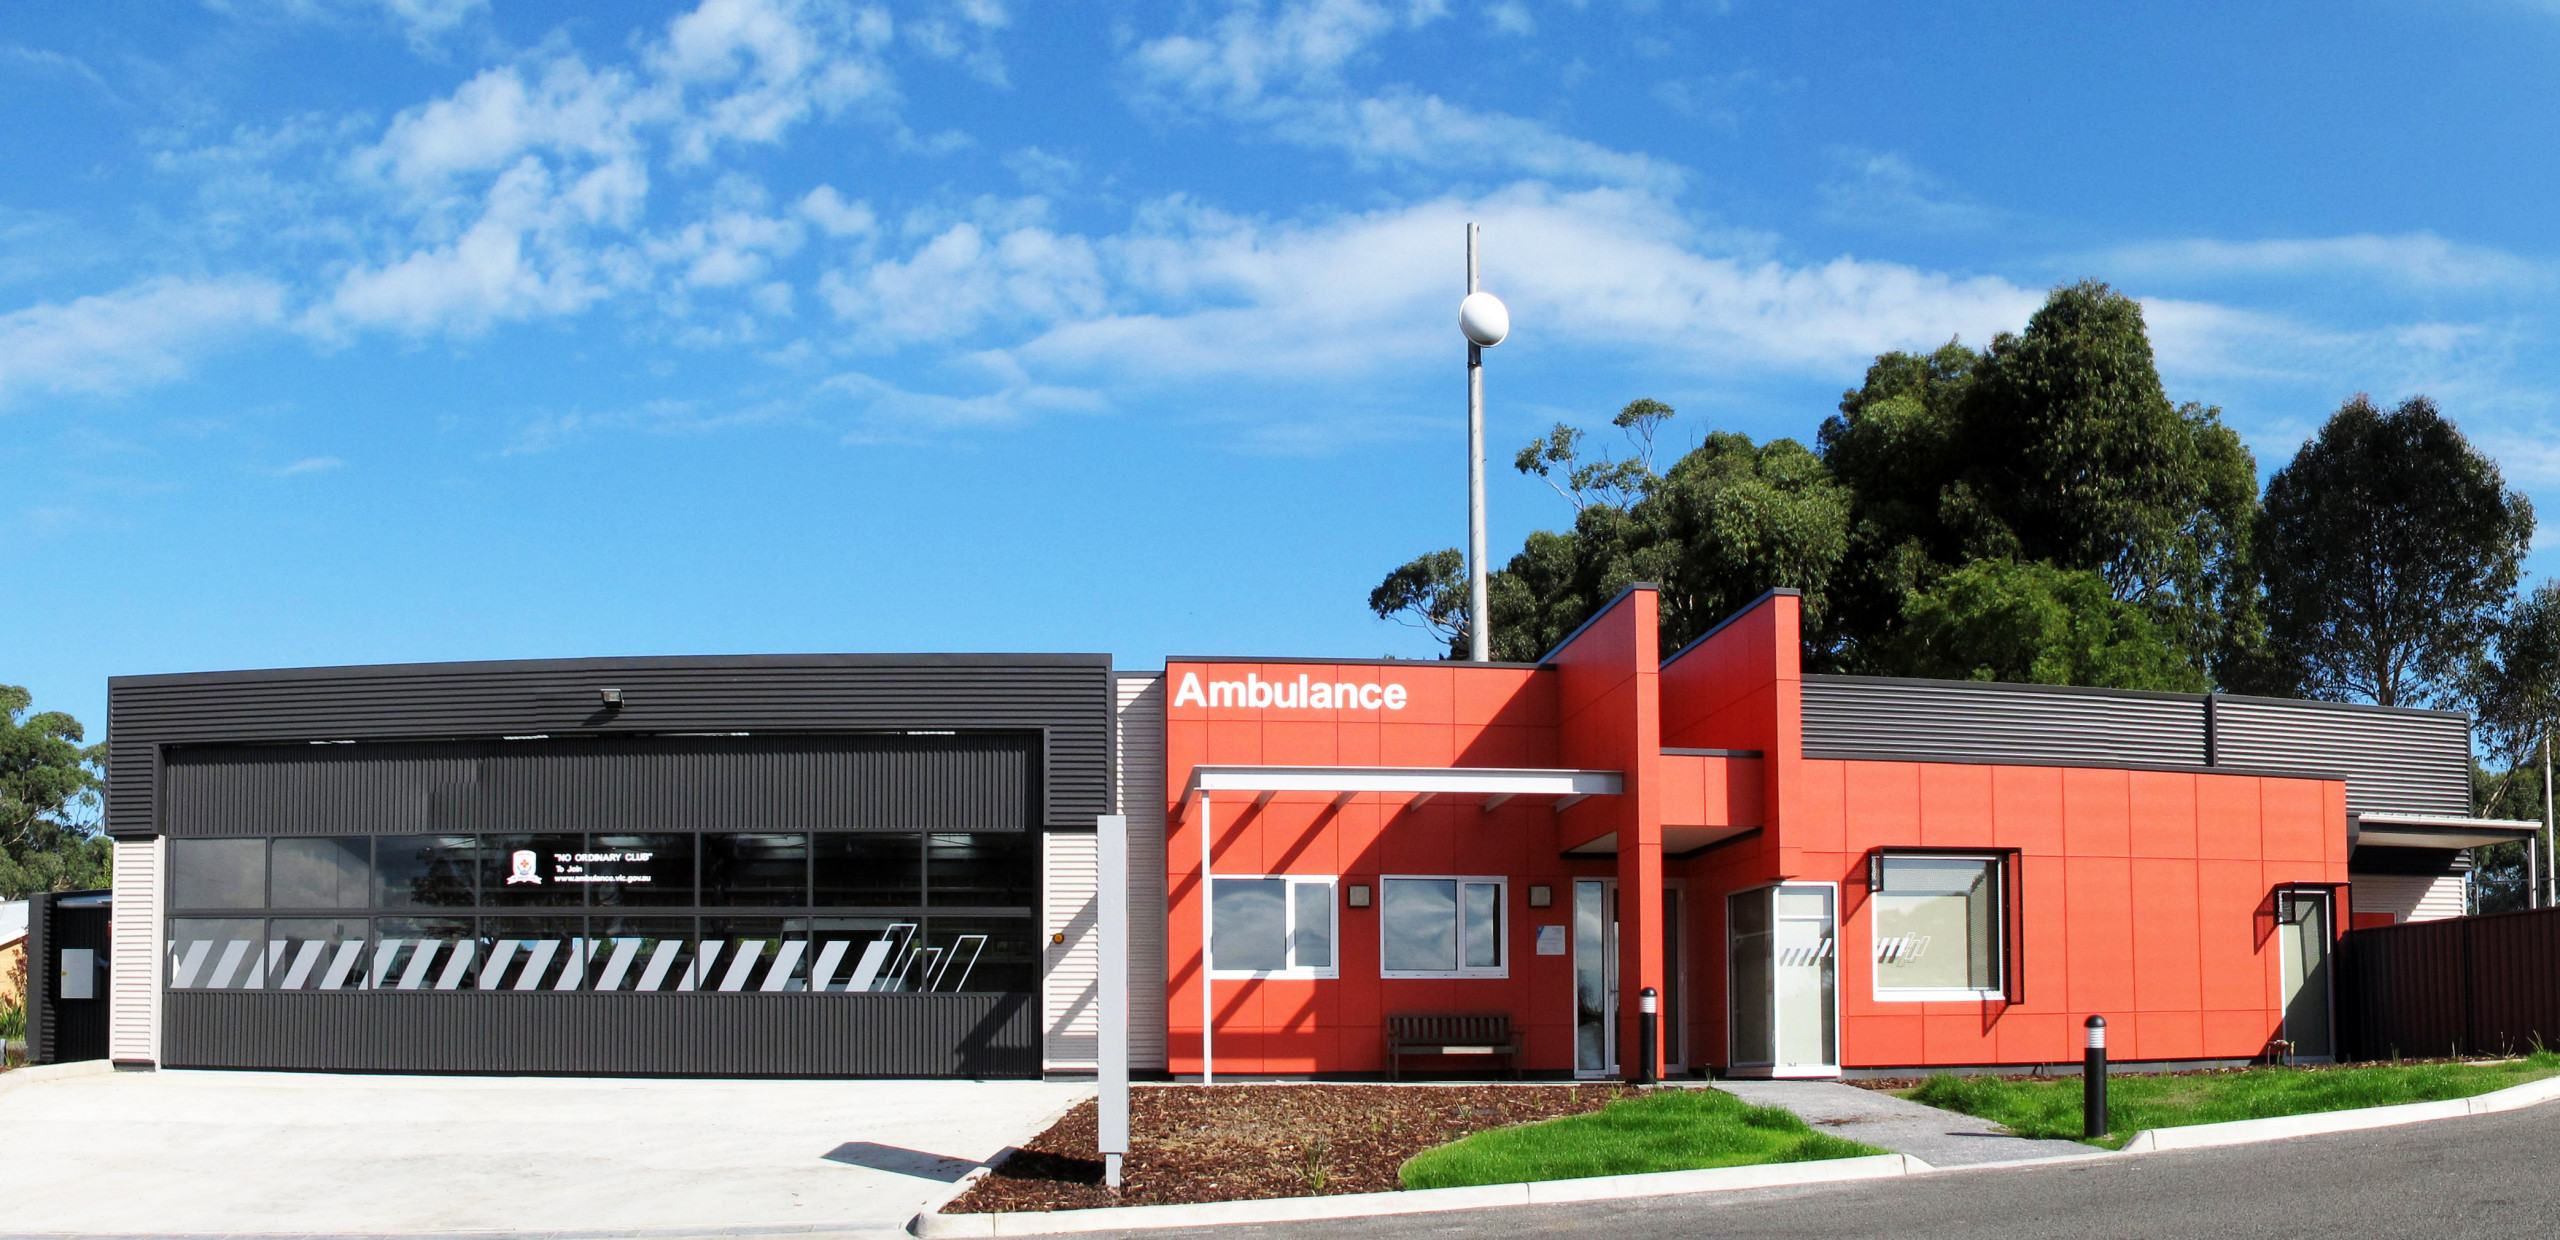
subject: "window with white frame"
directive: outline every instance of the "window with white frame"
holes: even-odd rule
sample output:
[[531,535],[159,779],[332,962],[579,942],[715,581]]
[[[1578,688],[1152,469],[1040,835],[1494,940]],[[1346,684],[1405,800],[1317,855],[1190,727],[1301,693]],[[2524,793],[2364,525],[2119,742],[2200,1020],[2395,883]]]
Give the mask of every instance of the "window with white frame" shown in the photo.
[[1501,977],[1507,975],[1506,933],[1507,879],[1495,877],[1433,876],[1381,876],[1381,976],[1389,978]]
[[1875,859],[1872,919],[1876,997],[1885,1000],[1971,999],[2000,997],[2002,993],[2004,902],[2001,859],[1995,855],[1881,854]]
[[1335,945],[1334,878],[1286,876],[1236,877],[1213,877],[1211,963],[1213,976],[1228,978],[1272,977],[1331,978],[1338,976]]

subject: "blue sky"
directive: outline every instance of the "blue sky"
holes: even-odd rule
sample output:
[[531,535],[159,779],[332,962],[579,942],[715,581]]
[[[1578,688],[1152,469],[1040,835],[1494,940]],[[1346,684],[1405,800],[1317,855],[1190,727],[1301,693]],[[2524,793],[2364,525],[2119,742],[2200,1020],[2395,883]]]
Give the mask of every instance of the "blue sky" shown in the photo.
[[1483,222],[1486,284],[1512,303],[1516,334],[1488,359],[1496,556],[1570,513],[1507,457],[1553,420],[1595,426],[1639,395],[1673,403],[1682,440],[1711,427],[1807,439],[1874,353],[2016,329],[2052,284],[2094,275],[2144,298],[2172,398],[2219,404],[2270,471],[2349,393],[2432,394],[2547,512],[2560,512],[2553,384],[2560,5],[2493,1],[2239,5],[1497,3],[879,4],[773,0],[606,6],[463,0],[10,5],[0,37],[0,568],[16,584],[0,638],[0,677],[102,729],[107,675],[257,666],[579,655],[838,650],[1103,650],[1136,667],[1175,653],[1431,655],[1429,638],[1367,615],[1365,594],[1396,563],[1463,539],[1462,223]]

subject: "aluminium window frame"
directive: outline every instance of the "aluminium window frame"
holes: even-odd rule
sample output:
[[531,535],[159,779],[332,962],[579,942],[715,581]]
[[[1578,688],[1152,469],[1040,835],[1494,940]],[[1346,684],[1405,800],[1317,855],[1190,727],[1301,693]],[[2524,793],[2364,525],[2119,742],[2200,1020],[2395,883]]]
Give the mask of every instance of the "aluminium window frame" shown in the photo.
[[[1513,955],[1510,939],[1516,920],[1509,903],[1510,878],[1496,875],[1410,874],[1379,874],[1376,903],[1379,940],[1379,976],[1386,980],[1507,980]],[[1388,924],[1386,909],[1392,882],[1405,881],[1445,881],[1455,883],[1453,942],[1460,965],[1454,970],[1393,970],[1386,968]],[[1500,963],[1489,967],[1468,967],[1463,964],[1465,949],[1465,889],[1470,884],[1491,885],[1497,888],[1495,942]]]
[[[1269,874],[1239,874],[1214,872],[1209,897],[1211,916],[1215,918],[1215,883],[1229,881],[1284,881],[1282,941],[1290,966],[1279,970],[1227,969],[1215,967],[1214,943],[1203,944],[1204,961],[1210,965],[1209,976],[1213,981],[1240,980],[1338,980],[1342,955],[1339,875]],[[1325,967],[1308,967],[1297,965],[1298,889],[1303,886],[1321,886],[1327,890],[1326,904],[1332,964]]]
[[[2023,929],[2020,890],[2022,862],[2020,849],[2009,847],[1878,846],[1867,853],[1867,923],[1869,948],[1864,960],[1869,974],[1871,1000],[1886,1003],[1977,1002],[1995,1001],[2013,1004],[2024,1002],[2018,943]],[[1998,937],[1991,956],[1997,974],[1991,987],[1893,987],[1882,983],[1877,956],[1881,945],[1874,901],[1883,894],[1884,861],[1897,857],[1920,857],[1987,862],[1994,889],[1993,933]]]

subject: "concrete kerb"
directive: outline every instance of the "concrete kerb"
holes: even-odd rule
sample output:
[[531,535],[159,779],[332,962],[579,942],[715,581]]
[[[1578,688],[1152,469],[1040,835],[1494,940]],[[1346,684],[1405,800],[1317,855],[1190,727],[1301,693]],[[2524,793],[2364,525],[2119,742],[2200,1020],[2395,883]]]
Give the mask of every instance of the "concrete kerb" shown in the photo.
[[918,1240],[973,1240],[1111,1230],[1192,1227],[1427,1213],[1850,1181],[1909,1175],[1932,1170],[1926,1163],[1905,1155],[1890,1154],[1843,1159],[1455,1188],[1174,1205],[1114,1207],[1064,1211],[949,1215],[920,1213],[909,1227]]
[[[935,1212],[986,1173],[1001,1154],[910,1222],[909,1231],[920,1240],[994,1240],[1005,1237],[1381,1216],[1846,1182],[1920,1174],[1947,1174],[2058,1165],[2094,1165],[2107,1155],[2046,1157],[1940,1169],[1909,1155],[1892,1154],[1857,1158],[1471,1187],[1179,1205],[1115,1207],[1066,1211],[944,1215]],[[2138,1131],[2116,1155],[2228,1146],[2493,1113],[2560,1099],[2560,1076],[2463,1099]]]
[[97,1075],[112,1075],[116,1069],[111,1060],[91,1060],[57,1064],[33,1065],[0,1072],[0,1094],[22,1086],[63,1079]]
[[619,1228],[604,1230],[567,1230],[557,1229],[360,1232],[332,1231],[286,1232],[94,1232],[22,1231],[10,1233],[10,1240],[901,1240],[909,1234],[898,1228],[850,1228],[821,1224],[765,1227],[721,1227]]
[[2131,1136],[2120,1152],[2130,1154],[2182,1149],[2198,1149],[2393,1126],[2503,1111],[2560,1099],[2560,1077],[2552,1077],[2468,1098],[2146,1130]]

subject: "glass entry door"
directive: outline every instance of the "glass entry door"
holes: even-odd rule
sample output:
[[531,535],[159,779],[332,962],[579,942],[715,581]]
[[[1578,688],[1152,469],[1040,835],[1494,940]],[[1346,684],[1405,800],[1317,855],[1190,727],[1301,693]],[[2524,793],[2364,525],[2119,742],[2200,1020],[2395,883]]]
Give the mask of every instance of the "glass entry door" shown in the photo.
[[2295,891],[2279,896],[2290,906],[2280,911],[2285,1009],[2283,1038],[2292,1043],[2292,1056],[2298,1059],[2328,1059],[2333,1057],[2329,958],[2331,913],[2330,897],[2326,892]]
[[1838,1074],[1836,984],[1836,893],[1830,885],[1788,884],[1736,893],[1728,897],[1731,1006],[1731,1070],[1738,1075],[1825,1076]]
[[1573,884],[1573,941],[1577,1077],[1610,1078],[1618,1074],[1618,996],[1617,883],[1612,879],[1577,879]]

